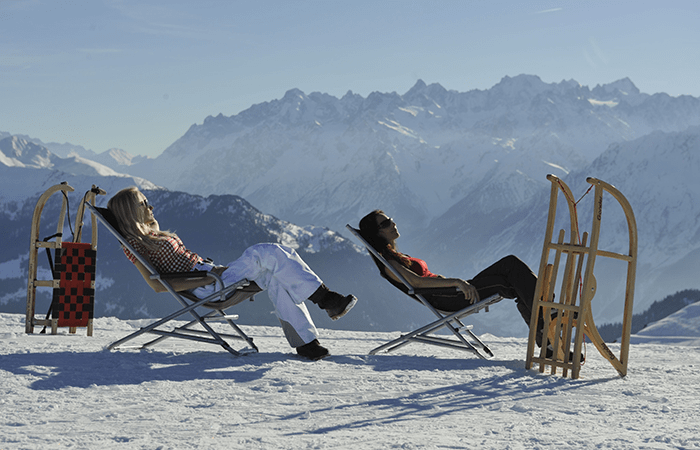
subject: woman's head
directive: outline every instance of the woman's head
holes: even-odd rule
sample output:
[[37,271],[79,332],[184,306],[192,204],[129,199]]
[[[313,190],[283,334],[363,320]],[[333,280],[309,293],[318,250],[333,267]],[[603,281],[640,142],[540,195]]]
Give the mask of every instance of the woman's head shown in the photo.
[[[380,210],[374,210],[360,220],[360,235],[378,252],[386,258],[392,259],[398,261],[406,267],[410,267],[409,263],[405,256],[398,252],[396,248],[395,241],[400,235],[393,220]],[[374,255],[370,254],[383,277],[387,277],[384,266]]]
[[386,215],[382,210],[375,210],[370,213],[361,219],[359,226],[361,236],[374,248],[378,251],[383,252],[388,246],[393,249],[395,240],[400,236],[393,220]]
[[154,221],[152,210],[144,194],[139,191],[137,187],[129,187],[121,190],[110,199],[107,206],[115,217],[122,233],[127,236],[135,236],[142,237],[148,234],[151,230],[151,225]]

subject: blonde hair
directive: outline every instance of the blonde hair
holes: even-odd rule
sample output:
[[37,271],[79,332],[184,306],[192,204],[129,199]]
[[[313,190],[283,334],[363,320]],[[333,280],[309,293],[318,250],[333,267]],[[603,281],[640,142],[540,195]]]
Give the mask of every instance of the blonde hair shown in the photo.
[[174,236],[174,233],[155,229],[145,223],[145,214],[138,194],[140,193],[137,187],[130,187],[121,190],[108,201],[107,207],[112,212],[116,219],[120,230],[125,238],[135,240],[149,250],[156,251],[158,248],[156,241],[164,239],[168,237]]

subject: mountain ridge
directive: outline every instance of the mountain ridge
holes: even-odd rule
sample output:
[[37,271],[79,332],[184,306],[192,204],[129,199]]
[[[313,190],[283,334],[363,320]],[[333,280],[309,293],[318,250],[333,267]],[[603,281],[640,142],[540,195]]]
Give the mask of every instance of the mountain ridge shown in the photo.
[[[546,84],[533,74],[505,78],[489,90],[474,90],[461,93],[419,80],[405,94],[372,92],[365,98],[349,92],[340,99],[317,91],[307,95],[298,89],[289,89],[281,99],[257,104],[234,116],[207,116],[201,125],[194,124],[157,158],[130,166],[130,173],[145,176],[162,185],[202,195],[213,193],[239,194],[266,211],[296,223],[320,223],[340,231],[347,221],[356,221],[361,212],[385,204],[403,205],[398,216],[422,226],[446,211],[489,177],[514,176],[541,184],[549,171],[561,176],[592,161],[612,143],[631,140],[655,130],[674,131],[700,124],[700,100],[692,97],[673,98],[663,94],[642,94],[628,78],[590,89],[572,80]],[[511,198],[511,207],[522,201],[517,197]]]
[[[697,197],[698,139],[700,120],[700,100],[693,97],[641,93],[628,77],[590,89],[572,80],[544,84],[537,76],[504,77],[494,88],[460,93],[420,80],[404,94],[373,92],[365,98],[349,91],[341,98],[291,88],[283,98],[255,105],[233,116],[208,116],[201,125],[193,125],[158,158],[139,160],[120,171],[149,176],[120,179],[119,183],[150,179],[152,186],[199,195],[237,195],[271,215],[300,226],[318,224],[342,233],[345,222],[354,225],[369,211],[379,207],[396,219],[402,232],[401,249],[429,260],[433,272],[468,278],[499,257],[513,252],[536,269],[541,251],[549,188],[545,175],[552,172],[566,181],[578,197],[586,191],[585,177],[595,176],[618,187],[631,202],[639,223],[640,258],[636,307],[643,308],[655,299],[682,289],[699,287],[692,269],[700,264]],[[600,291],[608,298],[619,298],[620,286],[613,281],[614,273],[601,264]],[[604,227],[603,244],[620,246],[627,242],[614,222],[611,231]],[[613,321],[619,318],[617,306],[597,305],[596,320]],[[506,307],[485,320],[507,326],[513,312]],[[0,170],[20,180],[23,168],[0,166]],[[578,215],[583,224],[590,219],[586,198]],[[54,170],[51,181],[69,174]],[[50,186],[48,179],[35,185]]]

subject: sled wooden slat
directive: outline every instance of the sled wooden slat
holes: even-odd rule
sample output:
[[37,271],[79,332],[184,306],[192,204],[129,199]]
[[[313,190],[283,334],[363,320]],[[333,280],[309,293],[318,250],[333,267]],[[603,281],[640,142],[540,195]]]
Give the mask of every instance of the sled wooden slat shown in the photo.
[[[66,183],[53,186],[48,189],[41,195],[36,204],[32,220],[30,235],[30,248],[28,270],[28,281],[26,310],[25,333],[32,333],[35,325],[46,325],[47,320],[35,319],[36,286],[46,286],[43,282],[48,280],[37,280],[38,248],[56,248],[61,244],[63,227],[67,206],[67,200],[63,197],[57,228],[57,234],[56,241],[51,243],[45,243],[39,239],[41,216],[46,203],[53,194],[60,192],[73,192],[74,189]],[[50,286],[53,287],[53,280],[50,280]]]

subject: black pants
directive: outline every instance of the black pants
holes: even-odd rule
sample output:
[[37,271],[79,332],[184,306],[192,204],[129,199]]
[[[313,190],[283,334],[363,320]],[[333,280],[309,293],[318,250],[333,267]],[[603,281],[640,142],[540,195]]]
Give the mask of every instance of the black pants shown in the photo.
[[[527,265],[515,256],[510,255],[503,258],[482,271],[468,282],[476,288],[482,300],[497,293],[505,298],[514,298],[519,312],[525,322],[529,327],[536,285],[537,277]],[[453,295],[425,295],[426,300],[438,310],[450,312],[457,311],[469,305],[469,303],[461,291]],[[538,333],[538,345],[541,341],[541,333]]]

